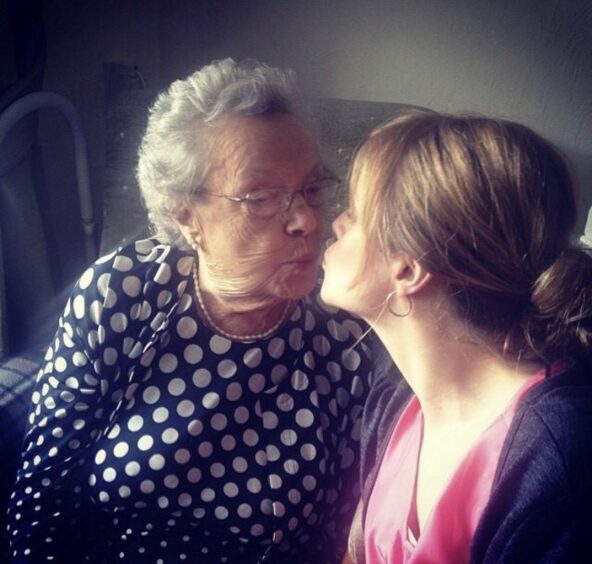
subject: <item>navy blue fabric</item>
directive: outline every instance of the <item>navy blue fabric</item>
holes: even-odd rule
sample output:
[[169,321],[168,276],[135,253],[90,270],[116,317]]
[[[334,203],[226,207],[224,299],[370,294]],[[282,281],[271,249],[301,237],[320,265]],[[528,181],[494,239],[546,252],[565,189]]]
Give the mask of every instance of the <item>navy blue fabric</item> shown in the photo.
[[269,338],[248,343],[229,340],[214,334],[201,320],[196,307],[191,272],[195,256],[148,239],[101,258],[81,276],[61,318],[32,395],[32,405],[14,497],[10,507],[9,531],[15,562],[224,562],[339,562],[345,548],[347,531],[357,501],[356,488],[361,413],[372,373],[369,347],[357,343],[363,324],[346,313],[328,309],[319,301],[317,292],[299,302],[290,318]]
[[0,464],[1,468],[0,477],[0,561],[6,561],[8,546],[6,535],[6,507],[9,496],[14,484],[25,428],[35,377],[41,365],[43,357],[43,352],[33,352],[28,354],[4,359],[0,365]]

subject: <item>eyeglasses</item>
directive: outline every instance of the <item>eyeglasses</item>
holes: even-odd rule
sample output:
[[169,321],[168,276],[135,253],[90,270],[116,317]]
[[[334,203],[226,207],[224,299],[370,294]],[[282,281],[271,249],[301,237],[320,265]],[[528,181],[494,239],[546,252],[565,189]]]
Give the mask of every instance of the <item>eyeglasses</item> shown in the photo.
[[323,206],[333,200],[341,181],[336,178],[323,178],[308,184],[299,190],[291,190],[287,188],[265,189],[257,189],[241,197],[214,193],[207,190],[200,191],[216,197],[222,197],[245,205],[250,215],[261,218],[269,218],[278,214],[286,212],[290,209],[296,195],[301,194],[308,206],[315,208]]

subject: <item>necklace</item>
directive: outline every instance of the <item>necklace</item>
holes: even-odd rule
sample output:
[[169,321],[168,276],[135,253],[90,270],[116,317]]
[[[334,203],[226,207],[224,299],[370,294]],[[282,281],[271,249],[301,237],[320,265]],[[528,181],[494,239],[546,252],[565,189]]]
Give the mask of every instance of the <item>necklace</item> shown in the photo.
[[205,306],[200,287],[199,282],[197,261],[195,261],[192,270],[196,296],[201,310],[209,326],[217,333],[231,340],[240,341],[255,341],[265,339],[277,330],[284,322],[288,316],[293,302],[289,299],[280,318],[272,327],[261,333],[250,335],[238,335],[230,333],[219,327],[214,321]]

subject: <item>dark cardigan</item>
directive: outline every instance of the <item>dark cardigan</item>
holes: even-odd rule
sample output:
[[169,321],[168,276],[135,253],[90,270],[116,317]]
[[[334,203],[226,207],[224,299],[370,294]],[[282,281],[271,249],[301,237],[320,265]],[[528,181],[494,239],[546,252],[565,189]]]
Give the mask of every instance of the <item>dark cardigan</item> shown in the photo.
[[[503,563],[580,562],[591,561],[592,519],[592,368],[588,362],[574,363],[563,372],[545,380],[529,392],[516,413],[503,446],[493,483],[491,497],[479,523],[470,547],[470,563]],[[362,497],[366,508],[375,481],[378,467],[398,417],[411,395],[411,390],[387,358],[385,351],[379,351],[377,361],[379,368],[364,411],[361,443]]]

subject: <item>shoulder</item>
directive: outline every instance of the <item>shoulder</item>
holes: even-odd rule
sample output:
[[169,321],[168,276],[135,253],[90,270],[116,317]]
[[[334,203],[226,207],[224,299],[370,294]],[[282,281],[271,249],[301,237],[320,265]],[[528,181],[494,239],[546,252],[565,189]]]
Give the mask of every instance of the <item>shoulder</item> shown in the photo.
[[161,244],[154,238],[132,243],[100,258],[87,268],[75,284],[61,320],[61,326],[73,339],[76,335],[96,351],[103,348],[110,341],[122,340],[123,335],[133,335],[132,325],[138,330],[146,324],[157,326],[175,304],[179,303],[189,283],[193,261],[192,255],[171,246]]
[[514,417],[499,460],[490,500],[481,519],[473,540],[472,561],[492,562],[505,561],[522,561],[526,553],[529,561],[547,561],[551,554],[554,561],[574,561],[571,557],[582,547],[587,546],[592,519],[592,445],[589,439],[589,431],[592,425],[592,373],[588,363],[576,363],[562,373],[550,377],[531,390]]
[[528,451],[533,458],[533,463],[540,460],[541,464],[551,467],[556,466],[555,470],[571,482],[576,482],[583,478],[592,464],[592,443],[589,439],[589,433],[592,426],[592,368],[588,362],[576,362],[559,374],[550,377],[534,388],[525,399],[521,407],[516,414],[509,433],[505,455],[507,459],[499,461],[511,465],[514,459],[522,460]]

